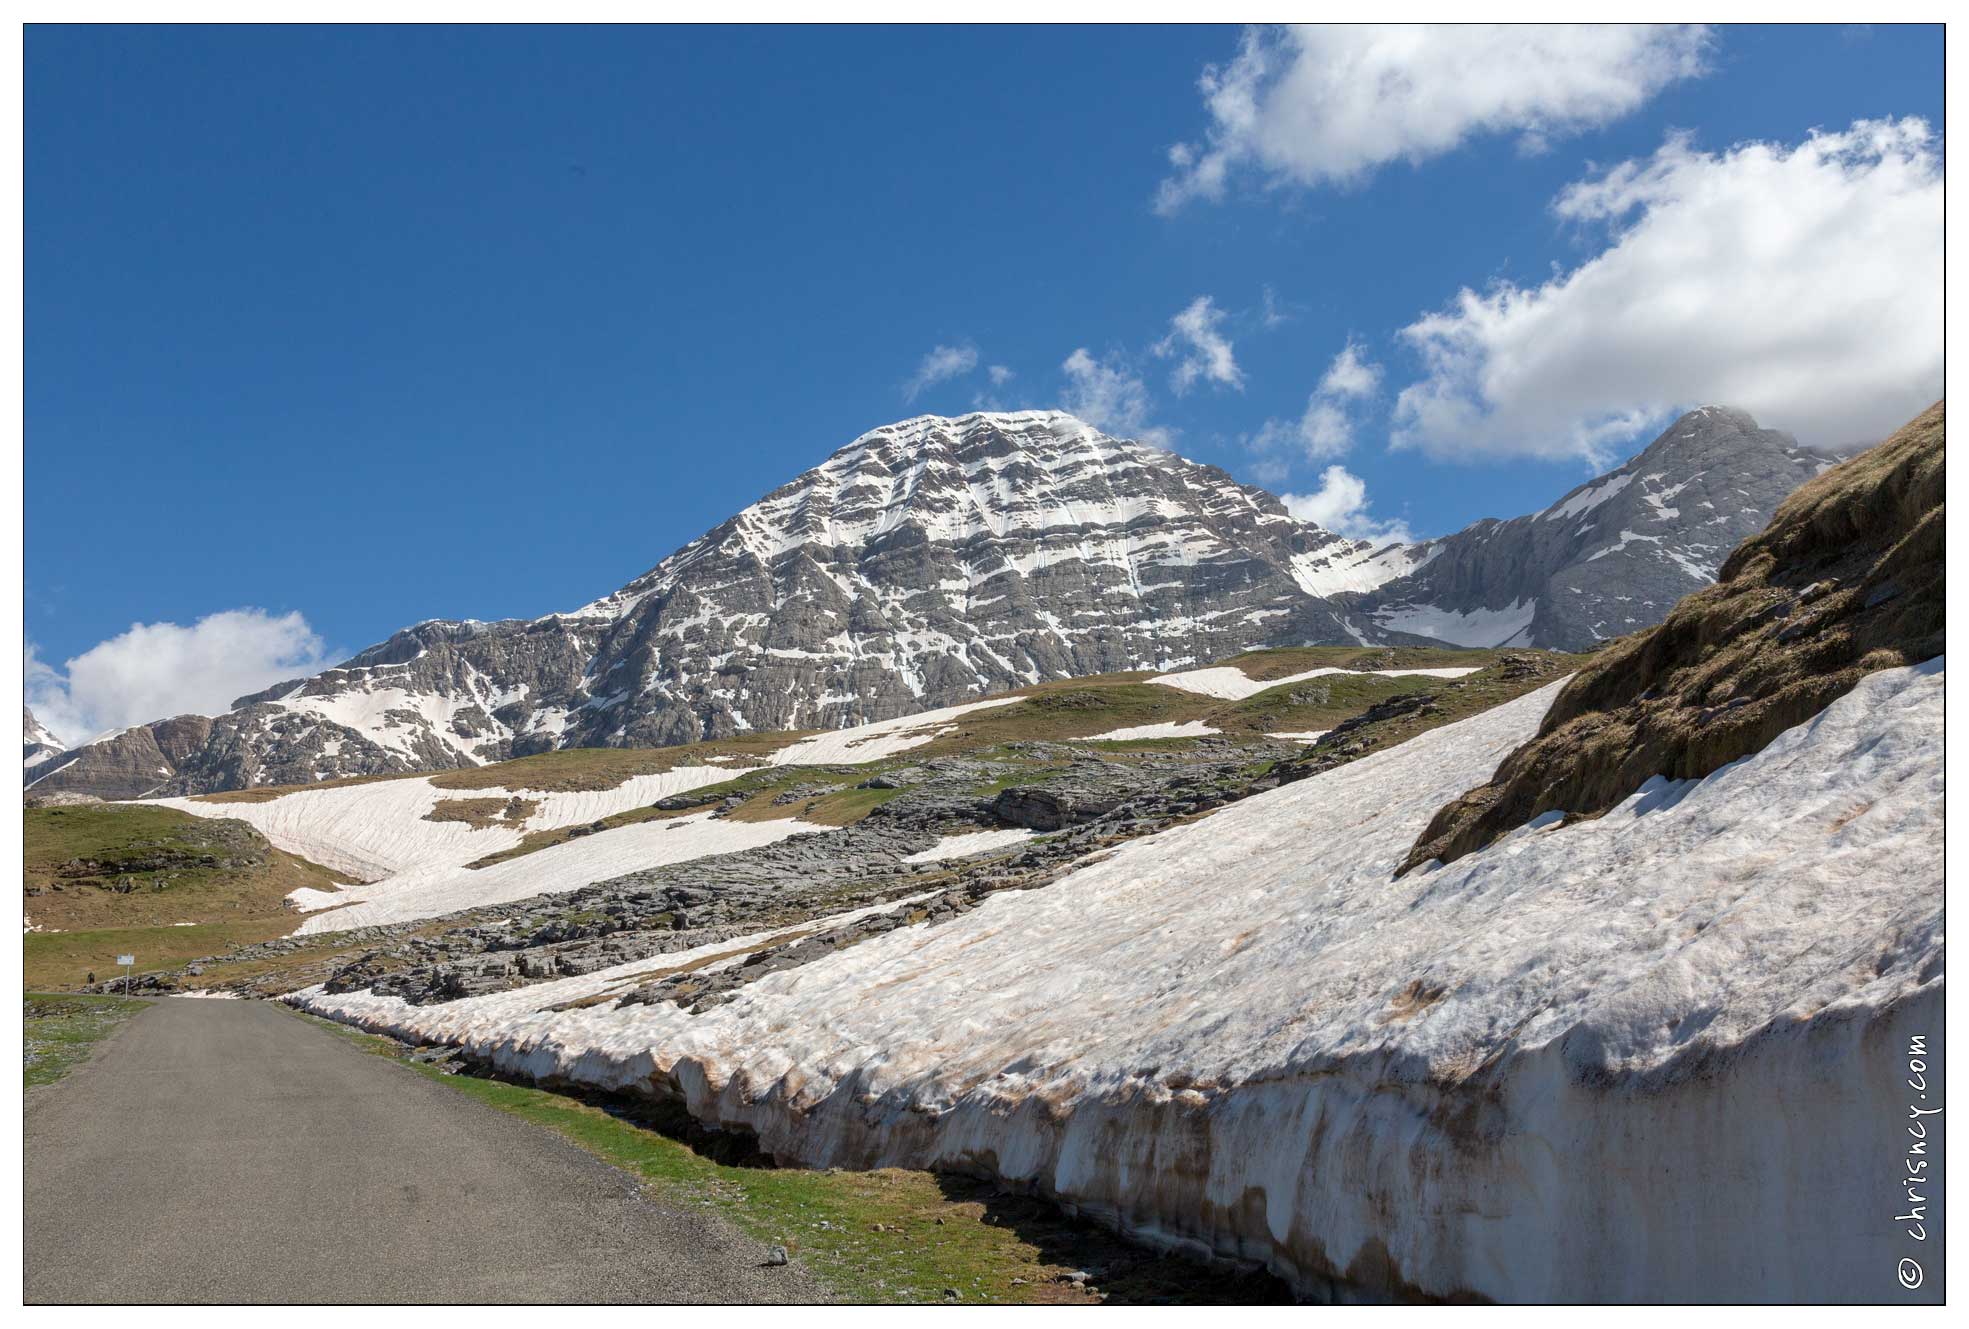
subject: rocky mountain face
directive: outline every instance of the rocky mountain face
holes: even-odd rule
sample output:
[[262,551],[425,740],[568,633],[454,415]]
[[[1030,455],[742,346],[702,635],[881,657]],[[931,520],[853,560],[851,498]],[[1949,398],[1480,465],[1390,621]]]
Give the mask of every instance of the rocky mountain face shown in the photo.
[[241,699],[219,718],[188,717],[126,731],[38,772],[37,792],[71,789],[107,797],[193,792],[475,764],[566,746],[671,744],[759,730],[837,727],[904,715],[1051,678],[1212,661],[1264,643],[1356,641],[1324,594],[1374,551],[1292,518],[1274,496],[1167,452],[1110,437],[1061,412],[917,418],[873,431],[690,544],[617,592],[569,614],[495,623],[432,621],[417,625],[321,674]]
[[240,699],[227,714],[142,725],[29,768],[36,794],[73,791],[118,799],[467,766],[568,746],[657,746],[766,730],[836,727],[892,718],[1054,678],[1215,661],[1258,646],[1322,644],[1536,644],[1576,650],[1659,620],[1679,596],[1708,580],[1725,552],[1755,528],[1818,463],[1741,413],[1713,407],[1687,416],[1638,458],[1530,517],[1480,523],[1444,540],[1378,549],[1292,518],[1274,496],[1172,453],[1108,436],[1060,411],[918,417],[869,432],[600,601],[536,620],[423,622],[325,672]]
[[39,721],[30,708],[24,706],[23,736],[24,746],[24,766],[30,768],[42,763],[65,750],[65,745]]
[[1728,551],[1763,527],[1784,497],[1831,464],[1827,458],[1805,451],[1786,433],[1763,429],[1743,410],[1708,406],[1686,414],[1633,460],[1573,490],[1540,512],[1507,521],[1486,519],[1451,536],[1403,548],[1414,569],[1352,600],[1352,608],[1381,632],[1415,634],[1462,646],[1533,646],[1578,652],[1658,623],[1684,595],[1711,583]]

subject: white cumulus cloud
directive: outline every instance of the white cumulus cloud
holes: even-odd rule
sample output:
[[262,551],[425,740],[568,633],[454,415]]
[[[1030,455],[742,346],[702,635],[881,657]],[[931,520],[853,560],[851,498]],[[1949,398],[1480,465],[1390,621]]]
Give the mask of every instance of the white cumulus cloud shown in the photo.
[[1373,518],[1369,513],[1367,488],[1363,480],[1336,464],[1327,467],[1322,474],[1320,489],[1310,494],[1282,494],[1280,499],[1289,512],[1300,520],[1314,523],[1331,532],[1351,538],[1367,540],[1377,545],[1412,542],[1414,538],[1405,521],[1398,519],[1384,521]]
[[1815,132],[1795,146],[1753,141],[1706,153],[1678,134],[1647,160],[1627,162],[1565,189],[1553,206],[1561,219],[1607,232],[1602,253],[1534,288],[1501,282],[1481,293],[1466,288],[1444,309],[1415,321],[1400,334],[1420,355],[1427,373],[1398,394],[1393,445],[1465,460],[1512,456],[1610,461],[1613,448],[1695,404],[1735,405],[1812,446],[1837,450],[1882,437],[1943,393],[1943,185],[1939,146],[1926,122],[1859,121],[1843,132]]
[[318,672],[332,662],[321,640],[298,611],[276,616],[259,609],[245,608],[210,614],[189,627],[169,622],[138,624],[68,660],[58,669],[39,659],[31,643],[25,655],[25,698],[38,717],[66,743],[77,744],[110,730],[182,714],[217,715],[227,710],[233,700],[281,681]]
[[1260,453],[1275,453],[1290,448],[1315,461],[1344,455],[1353,445],[1356,429],[1356,404],[1376,394],[1383,372],[1381,367],[1367,358],[1360,344],[1350,340],[1327,368],[1299,420],[1268,419],[1250,443]]
[[978,348],[968,344],[950,346],[938,344],[923,357],[916,372],[904,387],[905,399],[912,401],[925,390],[939,383],[969,374],[977,368],[980,359]]
[[1199,379],[1218,385],[1242,390],[1243,375],[1235,360],[1233,345],[1221,330],[1225,312],[1215,307],[1211,296],[1198,297],[1171,319],[1171,331],[1151,349],[1158,358],[1178,357],[1178,363],[1172,375],[1172,387],[1179,396],[1188,392]]
[[1150,396],[1144,381],[1114,356],[1097,360],[1085,347],[1077,348],[1061,366],[1068,382],[1062,398],[1066,411],[1111,434],[1129,437],[1165,449],[1173,446],[1173,431],[1149,424]]
[[1175,173],[1160,186],[1156,206],[1168,212],[1195,198],[1221,199],[1233,177],[1247,172],[1272,185],[1351,185],[1391,161],[1420,163],[1481,134],[1513,134],[1525,150],[1537,151],[1551,140],[1609,122],[1637,109],[1669,83],[1702,73],[1710,36],[1702,27],[1633,25],[1347,25],[1248,28],[1231,63],[1206,67],[1199,83],[1211,121],[1203,142],[1179,144],[1169,152]]

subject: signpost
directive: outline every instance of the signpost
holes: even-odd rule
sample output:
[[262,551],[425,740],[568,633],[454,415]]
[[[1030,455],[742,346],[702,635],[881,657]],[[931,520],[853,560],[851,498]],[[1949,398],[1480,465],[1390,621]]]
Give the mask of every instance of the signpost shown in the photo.
[[125,991],[126,999],[130,994],[130,970],[134,963],[134,955],[128,954],[121,954],[116,957],[116,963],[126,968],[125,981]]

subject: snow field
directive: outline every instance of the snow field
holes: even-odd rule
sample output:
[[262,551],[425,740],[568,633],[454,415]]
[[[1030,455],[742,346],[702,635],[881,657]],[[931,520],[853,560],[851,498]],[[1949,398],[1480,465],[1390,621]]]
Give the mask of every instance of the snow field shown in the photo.
[[1202,721],[1168,722],[1122,727],[1074,741],[1122,741],[1138,739],[1163,738],[1208,737],[1218,732]]
[[297,936],[434,917],[460,910],[576,890],[600,880],[655,867],[736,852],[827,829],[788,818],[761,822],[713,820],[709,809],[701,812],[637,823],[570,840],[478,869],[449,865],[399,874],[368,886],[352,888],[336,901],[344,906],[313,914],[301,924]]
[[953,728],[952,722],[965,715],[984,709],[1013,704],[1025,698],[1013,696],[963,704],[851,728],[825,732],[796,742],[771,754],[770,763],[774,766],[856,764],[876,761],[928,744]]
[[906,864],[917,864],[942,861],[997,849],[1020,843],[1033,837],[1037,833],[1025,827],[1001,830],[987,830],[943,837],[930,847],[901,859]]
[[1254,680],[1234,666],[1215,666],[1206,668],[1163,674],[1145,681],[1223,700],[1242,700],[1273,688],[1331,675],[1380,676],[1422,676],[1442,678],[1455,678],[1478,672],[1481,666],[1401,669],[1362,671],[1331,667],[1322,667],[1271,680]]
[[1453,645],[1482,648],[1490,648],[1521,644],[1536,614],[1537,605],[1533,599],[1512,602],[1500,609],[1473,610],[1467,613],[1442,609],[1429,605],[1406,605],[1378,610],[1375,619],[1383,628],[1437,639]]
[[[729,780],[763,766],[728,763],[678,767],[666,772],[632,777],[611,789],[553,792],[505,789],[445,790],[432,785],[432,777],[409,777],[298,791],[260,802],[169,798],[154,801],[203,817],[245,819],[281,849],[300,855],[361,883],[339,893],[301,887],[287,897],[296,908],[311,914],[295,936],[433,917],[479,906],[565,892],[623,873],[748,849],[824,828],[788,819],[750,823],[711,819],[709,812],[615,828],[474,870],[464,865],[518,846],[532,832],[576,826],[649,805],[662,798]],[[792,743],[771,755],[773,766],[869,763],[930,743],[966,713],[1019,701],[1013,697],[973,703],[819,735]],[[464,822],[426,820],[441,801],[513,797],[539,804],[523,823],[476,828]]]
[[1163,1242],[1261,1260],[1308,1291],[1403,1292],[1527,1300],[1864,1298],[1893,1264],[1891,1229],[1857,1219],[1900,1165],[1900,1057],[1908,1034],[1939,1029],[1941,988],[1941,666],[1877,673],[1817,717],[1701,782],[1653,781],[1601,819],[1518,831],[1485,852],[1392,881],[1392,870],[1438,805],[1483,780],[1535,727],[1559,685],[1128,846],[1042,890],[1000,893],[943,926],[904,928],[758,982],[701,1017],[667,1006],[538,1013],[538,988],[425,1008],[363,994],[297,994],[307,1008],[408,1037],[454,1040],[511,1073],[678,1096],[705,1122],[752,1130],[777,1157],[809,1165],[947,1167],[987,1172]]
[[[500,788],[449,790],[433,786],[431,776],[386,779],[319,789],[305,788],[265,801],[210,801],[194,798],[164,798],[153,802],[207,818],[237,818],[254,826],[278,848],[302,856],[342,874],[374,883],[395,875],[425,869],[456,866],[518,846],[527,833],[582,824],[651,804],[661,798],[735,778],[738,768],[691,766],[631,778],[611,789],[545,792]],[[476,829],[465,822],[425,820],[441,801],[514,797],[539,804],[520,827],[497,825]]]

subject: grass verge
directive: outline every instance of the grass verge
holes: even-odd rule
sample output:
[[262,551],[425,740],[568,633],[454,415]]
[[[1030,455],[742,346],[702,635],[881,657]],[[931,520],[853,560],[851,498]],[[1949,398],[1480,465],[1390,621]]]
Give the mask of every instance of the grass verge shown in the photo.
[[136,956],[135,974],[170,970],[244,946],[275,939],[293,931],[298,917],[288,913],[273,917],[176,925],[96,929],[24,934],[22,951],[24,987],[42,991],[82,987],[92,976],[99,981],[122,975],[115,962],[117,954]]
[[27,992],[24,1001],[24,1088],[53,1083],[88,1057],[95,1044],[112,1032],[123,1020],[148,1006],[146,1001],[117,997]]
[[778,1168],[748,1152],[746,1140],[704,1131],[679,1107],[631,1099],[589,1098],[463,1073],[450,1073],[408,1058],[402,1044],[297,1012],[303,1018],[493,1107],[555,1132],[601,1159],[640,1178],[668,1203],[715,1212],[764,1245],[784,1245],[844,1301],[889,1303],[1267,1303],[1291,1300],[1283,1284],[1262,1273],[1246,1274],[1156,1254],[1090,1224],[1075,1221],[1046,1201],[1001,1193],[987,1181],[899,1169],[857,1172]]
[[40,991],[80,986],[93,974],[108,979],[117,954],[135,954],[139,973],[172,968],[234,948],[279,937],[295,929],[298,917],[284,904],[287,894],[299,888],[334,891],[341,881],[327,869],[276,848],[243,820],[199,818],[175,809],[143,804],[93,804],[24,809],[23,816],[23,909],[32,927],[23,940],[25,988]]

